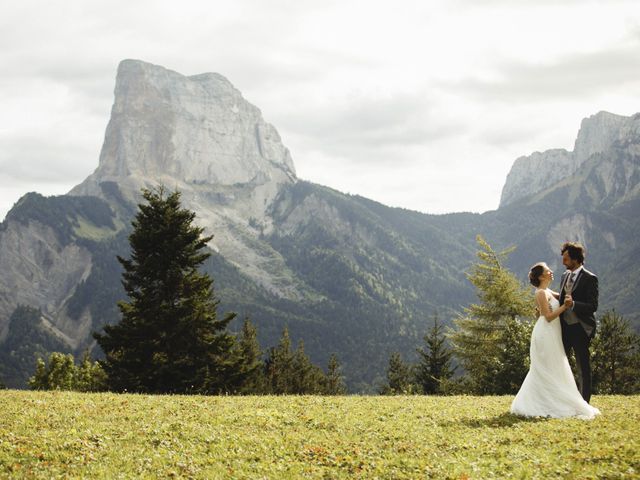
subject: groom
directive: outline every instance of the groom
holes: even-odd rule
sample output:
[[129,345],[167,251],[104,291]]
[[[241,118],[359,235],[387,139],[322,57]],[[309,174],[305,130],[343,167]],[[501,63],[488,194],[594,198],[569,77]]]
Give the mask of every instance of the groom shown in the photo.
[[559,300],[562,305],[567,298],[570,308],[561,314],[562,339],[567,356],[574,349],[578,374],[578,386],[584,400],[589,402],[591,395],[591,372],[589,346],[596,330],[595,313],[598,307],[598,277],[584,268],[584,248],[580,243],[566,242],[561,249],[563,265],[567,268],[561,279],[560,296]]

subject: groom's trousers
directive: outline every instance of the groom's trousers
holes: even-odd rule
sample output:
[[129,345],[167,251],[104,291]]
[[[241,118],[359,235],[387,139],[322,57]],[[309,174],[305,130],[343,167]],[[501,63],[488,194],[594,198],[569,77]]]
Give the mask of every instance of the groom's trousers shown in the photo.
[[591,371],[589,346],[591,340],[581,325],[577,324],[569,325],[563,322],[562,329],[563,343],[568,358],[572,349],[575,353],[575,357],[578,376],[578,387],[581,394],[585,401],[589,402],[591,395],[592,372]]

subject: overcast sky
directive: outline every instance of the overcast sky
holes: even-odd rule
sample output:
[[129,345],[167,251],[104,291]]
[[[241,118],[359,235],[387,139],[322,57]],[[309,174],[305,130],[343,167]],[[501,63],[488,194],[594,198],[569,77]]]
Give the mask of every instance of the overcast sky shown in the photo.
[[516,157],[552,148],[572,149],[581,119],[602,110],[624,115],[640,112],[640,1],[469,0],[364,1],[302,0],[157,1],[22,0],[0,4],[0,220],[23,193],[34,191],[49,195],[65,193],[96,169],[112,102],[117,64],[124,58],[140,59],[189,75],[215,71],[227,77],[279,132],[291,152],[299,177],[390,205],[431,213],[493,210],[497,207],[506,175]]

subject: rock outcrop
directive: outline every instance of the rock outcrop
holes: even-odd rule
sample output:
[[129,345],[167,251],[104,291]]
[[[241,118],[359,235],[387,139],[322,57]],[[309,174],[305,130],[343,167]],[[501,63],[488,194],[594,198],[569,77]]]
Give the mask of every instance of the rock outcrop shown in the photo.
[[162,182],[188,190],[193,186],[205,185],[221,189],[240,185],[262,192],[254,196],[256,211],[264,210],[264,204],[273,198],[275,185],[295,182],[295,171],[291,157],[274,127],[264,121],[259,109],[245,100],[229,81],[219,74],[209,73],[188,77],[164,68],[135,60],[121,61],[116,79],[115,98],[97,171],[69,193],[79,195],[102,195],[98,184],[104,181],[117,181],[127,194],[127,186],[134,191],[141,186]]
[[601,112],[583,120],[573,150],[555,149],[542,152],[535,152],[528,156],[519,157],[514,163],[507,177],[501,196],[500,208],[528,196],[540,192],[562,180],[575,174],[581,166],[593,155],[605,152],[615,144],[631,136],[632,131],[639,129],[639,124],[636,118],[616,115],[606,112]]
[[273,226],[267,211],[282,187],[296,182],[295,169],[289,152],[275,128],[264,120],[259,109],[244,99],[239,91],[224,77],[215,73],[186,76],[159,66],[135,60],[124,60],[119,65],[115,90],[115,98],[97,170],[82,183],[73,189],[70,194],[104,196],[101,184],[116,183],[124,198],[133,203],[139,201],[141,188],[152,188],[162,184],[168,188],[181,190],[183,206],[197,212],[197,223],[215,236],[210,245],[269,292],[285,297],[296,296],[296,287],[287,280],[291,277],[281,257],[274,251],[267,248],[255,249],[255,239]]
[[26,224],[13,220],[7,220],[0,234],[0,302],[0,342],[7,333],[8,324],[7,320],[18,304],[27,305],[41,310],[44,317],[57,325],[57,333],[73,347],[77,347],[77,342],[90,334],[90,322],[85,321],[80,325],[74,322],[68,322],[64,313],[64,305],[80,282],[87,278],[91,270],[91,254],[87,249],[75,243],[63,243],[51,227],[36,221],[32,221]]

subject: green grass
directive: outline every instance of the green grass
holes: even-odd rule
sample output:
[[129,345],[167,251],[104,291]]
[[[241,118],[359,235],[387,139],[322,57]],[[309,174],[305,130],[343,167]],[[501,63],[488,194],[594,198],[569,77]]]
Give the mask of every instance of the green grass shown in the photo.
[[77,217],[77,226],[73,226],[73,231],[76,236],[96,241],[102,241],[114,237],[123,226],[124,226],[122,222],[116,219],[115,224],[115,228],[111,228],[108,226],[104,226],[98,227],[83,217]]
[[0,391],[0,477],[20,478],[272,478],[624,478],[640,478],[640,396],[596,396],[592,401],[604,414],[593,421],[538,419],[523,419],[507,414],[512,397],[358,397],[317,397],[311,396],[247,397],[159,396],[11,391]]

